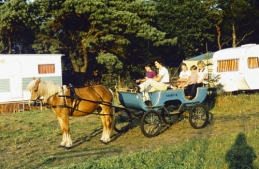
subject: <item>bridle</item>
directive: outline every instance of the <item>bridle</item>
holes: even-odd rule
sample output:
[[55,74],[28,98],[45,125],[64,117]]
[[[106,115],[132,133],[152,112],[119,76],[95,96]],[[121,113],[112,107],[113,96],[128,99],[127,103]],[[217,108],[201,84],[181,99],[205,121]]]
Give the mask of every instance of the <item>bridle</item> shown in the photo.
[[[30,101],[34,101],[34,102],[33,106],[37,106],[35,105],[40,102],[40,96],[39,96],[34,100],[30,99]],[[37,83],[33,86],[32,90],[35,92],[39,91],[38,90],[39,84]]]
[[[74,111],[79,104],[79,102],[74,105],[76,106],[72,107],[67,105],[66,102],[66,97],[70,97],[71,99],[71,103],[73,103],[73,100],[74,98],[70,96],[66,96],[64,95],[64,91],[63,87],[61,87],[61,91],[57,92],[56,93],[52,95],[47,98],[47,103],[49,103],[49,100],[53,97],[57,95],[59,96],[57,97],[63,97],[63,105],[51,105],[52,108],[67,108],[71,111],[69,111],[69,115],[72,116]],[[40,84],[36,82],[32,89],[34,93],[35,92],[38,92],[39,85]],[[37,102],[41,101],[40,100],[40,97],[42,96],[37,96],[39,97],[34,100],[30,100],[33,101],[34,101],[34,106],[36,106]],[[63,94],[59,95],[57,94],[61,93]]]

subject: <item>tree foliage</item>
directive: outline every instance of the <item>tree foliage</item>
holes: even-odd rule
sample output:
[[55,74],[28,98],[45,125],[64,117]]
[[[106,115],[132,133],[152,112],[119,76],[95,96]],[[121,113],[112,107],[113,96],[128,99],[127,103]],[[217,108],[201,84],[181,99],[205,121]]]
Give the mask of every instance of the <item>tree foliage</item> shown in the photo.
[[259,12],[257,6],[258,8],[258,2],[253,0],[217,0],[215,4],[216,10],[222,10],[223,15],[222,16],[222,22],[218,25],[221,30],[223,36],[222,37],[222,43],[220,47],[219,45],[219,50],[224,44],[228,44],[228,42],[232,42],[232,47],[235,47],[241,43],[248,42],[255,33],[258,32],[258,27],[259,23],[258,18],[259,20]]
[[[149,24],[152,20],[152,16],[155,15],[155,7],[151,2],[147,5],[142,2],[109,1],[95,0],[86,1],[82,0],[75,1],[73,0],[59,1],[59,5],[50,5],[51,1],[45,0],[36,2],[39,7],[46,9],[40,13],[42,20],[46,20],[40,25],[41,28],[33,46],[38,53],[52,53],[62,51],[70,57],[75,72],[86,72],[89,64],[89,53],[95,53],[97,55],[101,53],[107,53],[106,57],[112,56],[116,56],[122,60],[130,59],[132,52],[129,51],[134,45],[140,43],[137,40],[141,42],[148,40],[153,46],[168,45],[176,44],[174,38],[165,38],[166,33],[160,31]],[[48,14],[52,12],[52,16]],[[47,13],[44,11],[50,11]]]
[[10,1],[5,1],[1,4],[0,9],[1,13],[0,22],[0,51],[3,53],[12,53],[16,52],[18,53],[29,52],[28,46],[33,42],[33,34],[30,27],[29,22],[34,19],[29,15],[28,7],[26,3],[26,0],[8,0]]
[[209,8],[211,4],[203,3],[199,0],[187,0],[183,1],[175,0],[158,0],[157,11],[159,11],[159,14],[157,18],[157,24],[161,30],[167,32],[168,36],[173,37],[177,37],[178,41],[177,45],[178,45],[179,49],[183,51],[182,56],[181,54],[182,59],[192,57],[195,53],[204,52],[204,47],[205,49],[206,42],[212,42],[216,36],[210,31],[213,24]]
[[66,55],[63,58],[63,71],[74,76],[67,76],[69,80],[79,76],[83,84],[86,79],[85,73],[91,75],[93,71],[99,70],[99,74],[111,80],[119,76],[138,76],[134,73],[144,71],[142,65],[147,61],[151,62],[155,57],[162,57],[167,65],[171,65],[190,57],[207,52],[207,50],[214,51],[226,47],[240,45],[246,43],[258,43],[259,35],[259,25],[258,21],[259,13],[259,3],[255,0],[151,0],[76,0],[36,0],[32,1],[22,0],[6,0],[0,2],[0,9],[2,13],[0,19],[1,23],[0,28],[0,53],[62,53]]

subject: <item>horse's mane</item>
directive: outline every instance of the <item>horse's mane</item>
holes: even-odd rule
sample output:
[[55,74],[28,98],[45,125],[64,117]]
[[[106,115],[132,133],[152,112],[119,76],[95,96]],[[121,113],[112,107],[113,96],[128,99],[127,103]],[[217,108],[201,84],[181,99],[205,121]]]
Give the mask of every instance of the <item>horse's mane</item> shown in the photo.
[[26,88],[26,90],[29,90],[30,91],[34,86],[36,82],[36,80],[32,80],[28,85]]
[[[46,101],[49,97],[59,93],[60,92],[62,92],[62,89],[60,85],[54,82],[50,81],[41,81],[39,84],[38,88],[38,92],[37,90],[39,96],[43,96],[44,97],[44,101]],[[29,84],[26,89],[29,90],[30,90],[35,86],[36,80],[32,80]]]
[[44,98],[49,97],[62,91],[62,90],[61,86],[54,82],[50,81],[42,81],[39,83],[39,87],[38,90],[39,94],[43,96]]

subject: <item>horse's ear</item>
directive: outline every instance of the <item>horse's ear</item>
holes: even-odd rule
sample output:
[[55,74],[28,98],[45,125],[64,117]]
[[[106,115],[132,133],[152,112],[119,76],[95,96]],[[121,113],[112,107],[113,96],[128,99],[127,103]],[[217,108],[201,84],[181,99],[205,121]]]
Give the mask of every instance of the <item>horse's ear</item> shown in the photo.
[[39,84],[41,82],[41,78],[39,78],[36,80],[36,84]]

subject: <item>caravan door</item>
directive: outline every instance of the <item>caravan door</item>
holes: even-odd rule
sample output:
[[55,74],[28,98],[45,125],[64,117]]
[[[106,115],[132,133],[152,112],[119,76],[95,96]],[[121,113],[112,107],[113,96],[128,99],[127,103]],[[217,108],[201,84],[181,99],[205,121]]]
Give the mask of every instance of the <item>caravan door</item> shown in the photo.
[[245,69],[245,79],[248,85],[251,90],[259,89],[259,80],[258,76],[259,72],[259,59],[258,55],[254,55],[256,54],[253,55],[249,55],[246,60]]
[[10,71],[10,88],[11,96],[12,100],[14,98],[22,98],[22,73],[21,64],[17,61],[12,61],[11,60],[9,69]]

